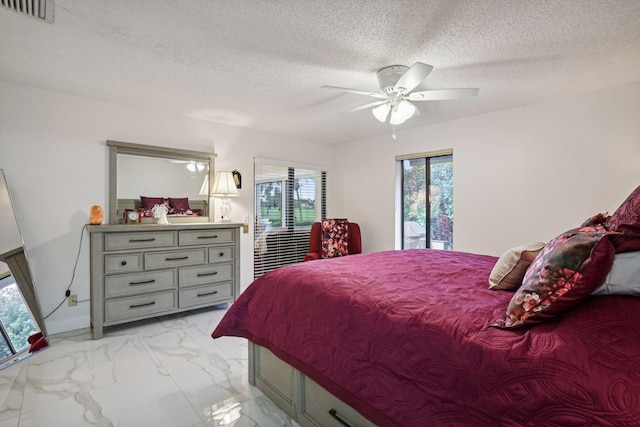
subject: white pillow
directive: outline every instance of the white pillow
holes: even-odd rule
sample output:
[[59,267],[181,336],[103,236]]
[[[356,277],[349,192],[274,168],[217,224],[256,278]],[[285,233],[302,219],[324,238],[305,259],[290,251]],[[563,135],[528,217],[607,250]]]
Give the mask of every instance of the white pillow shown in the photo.
[[614,260],[612,267],[609,273],[606,277],[602,285],[595,290],[591,295],[621,295],[640,296],[640,251],[635,251],[616,254]]
[[540,242],[534,242],[513,248],[505,252],[499,259],[492,269],[489,279],[489,289],[515,290],[519,288],[522,282],[527,269],[538,254],[544,247],[546,243]]

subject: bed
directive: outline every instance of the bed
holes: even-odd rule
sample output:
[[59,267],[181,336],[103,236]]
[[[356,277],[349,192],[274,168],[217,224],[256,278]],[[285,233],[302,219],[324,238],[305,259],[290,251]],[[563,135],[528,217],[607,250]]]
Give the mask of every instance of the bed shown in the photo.
[[[601,219],[589,222],[550,241],[533,260],[518,291],[489,289],[488,280],[501,258],[461,252],[420,249],[378,252],[302,263],[275,270],[254,281],[231,307],[211,336],[239,336],[250,340],[250,380],[302,425],[459,426],[558,425],[640,426],[640,297],[608,292],[592,295],[609,276],[618,256],[613,241],[622,234],[598,223],[609,219]],[[539,304],[533,317],[519,315],[527,291],[526,286],[537,273],[548,276],[552,271],[544,259],[572,259],[576,256],[551,257],[559,248],[573,240],[587,256],[572,278],[573,283],[555,295],[548,309]],[[631,265],[640,265],[639,252],[632,252]],[[634,243],[624,249],[639,251],[637,234]],[[569,268],[560,268],[563,284]]]

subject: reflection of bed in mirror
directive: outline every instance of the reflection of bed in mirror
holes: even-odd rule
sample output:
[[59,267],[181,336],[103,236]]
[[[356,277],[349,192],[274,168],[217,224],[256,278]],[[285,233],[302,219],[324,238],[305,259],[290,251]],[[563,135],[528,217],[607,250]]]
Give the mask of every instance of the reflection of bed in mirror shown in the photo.
[[[208,222],[208,203],[204,200],[197,200],[189,199],[188,201],[189,211],[172,213],[167,215],[175,222],[179,222],[181,218],[189,218],[198,217],[200,221]],[[133,199],[118,199],[118,217],[123,219],[127,212],[134,211],[142,214],[141,222],[155,222],[152,211],[143,207],[141,198],[135,198]]]
[[[7,185],[3,170],[0,169],[0,275],[3,285],[0,289],[5,291],[2,295],[9,294],[9,287],[15,284],[35,323],[32,330],[35,334],[41,331],[42,335],[36,347],[30,341],[32,351],[46,345],[46,328],[36,293],[27,257],[24,248],[8,186]],[[0,331],[10,347],[13,345],[9,337],[10,333],[6,331],[4,327],[0,327]],[[18,353],[25,349],[13,349],[13,353]],[[9,304],[9,301],[2,300],[2,304]],[[15,304],[15,300],[12,300],[11,304]]]
[[210,222],[209,195],[216,154],[203,152],[137,144],[108,140],[107,145],[109,149],[109,224],[123,223],[126,209],[137,209],[146,222],[154,222],[150,209],[143,210],[142,197],[170,200],[188,200],[188,209],[176,209],[176,212],[169,212],[169,222]]

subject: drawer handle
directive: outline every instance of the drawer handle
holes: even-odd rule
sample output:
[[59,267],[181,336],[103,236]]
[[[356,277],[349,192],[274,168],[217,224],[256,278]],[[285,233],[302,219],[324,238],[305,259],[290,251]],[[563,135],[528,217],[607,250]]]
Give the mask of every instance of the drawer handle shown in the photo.
[[127,264],[127,262],[123,260],[122,262],[121,260],[121,265],[124,266],[128,265]]
[[198,272],[197,277],[202,277],[216,275],[219,273],[216,271],[208,273],[199,273]]
[[332,409],[328,411],[331,416],[335,419],[341,424],[346,427],[351,427],[351,425],[349,424],[337,415],[337,411],[334,409]]
[[144,239],[129,239],[130,244],[131,243],[144,242],[152,242],[156,240],[155,238],[148,238]]
[[154,305],[157,302],[153,301],[148,303],[138,304],[131,305],[128,307],[133,308],[137,308]]
[[223,257],[225,255],[224,252],[220,252],[219,255],[221,257]]
[[211,236],[198,236],[197,239],[214,239],[218,238],[218,235],[215,235]]
[[133,286],[137,285],[153,283],[155,282],[155,279],[151,279],[151,280],[142,281],[134,282],[130,282],[129,285]]
[[218,291],[211,291],[213,292],[199,293],[198,292],[197,297],[201,297],[210,295],[214,295],[218,293]]
[[181,257],[169,257],[165,258],[165,261],[173,261],[184,260],[188,259],[188,256],[185,256]]

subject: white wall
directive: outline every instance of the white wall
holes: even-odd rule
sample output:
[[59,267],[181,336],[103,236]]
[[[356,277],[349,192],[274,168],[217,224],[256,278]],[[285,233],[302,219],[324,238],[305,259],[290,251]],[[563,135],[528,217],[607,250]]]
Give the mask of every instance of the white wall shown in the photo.
[[[251,214],[253,209],[253,157],[269,158],[331,166],[330,150],[321,144],[183,117],[160,114],[0,81],[0,166],[4,171],[12,194],[38,294],[45,315],[52,311],[64,298],[64,292],[70,282],[83,226],[88,222],[90,206],[97,204],[107,208],[107,184],[108,157],[105,143],[106,139],[218,153],[216,170],[237,170],[242,173],[243,183],[239,198],[232,199],[232,220],[241,222],[243,213]],[[53,333],[89,327],[89,304],[84,302],[71,309],[65,304],[47,320],[47,330]],[[80,301],[89,299],[89,275],[88,240],[85,232],[80,260],[72,289]],[[251,233],[242,235],[241,261],[242,265],[241,280],[244,289],[253,279],[253,232],[251,226]]]
[[500,255],[508,248],[532,241],[547,241],[564,230],[578,226],[584,219],[603,210],[613,211],[640,183],[640,82],[626,86],[545,103],[521,107],[399,132],[394,142],[390,135],[362,140],[342,145],[334,163],[336,184],[332,188],[337,214],[359,222],[362,229],[364,252],[394,249],[394,184],[396,155],[452,148],[454,163],[454,250]]
[[[43,311],[47,315],[63,298],[71,277],[83,225],[87,223],[90,205],[107,205],[107,139],[219,153],[216,170],[239,170],[244,178],[240,197],[232,200],[233,219],[238,221],[253,209],[253,157],[273,158],[328,167],[329,216],[344,216],[361,224],[365,252],[394,248],[395,155],[454,148],[454,249],[498,255],[511,246],[535,240],[546,241],[602,209],[613,211],[640,182],[640,83],[596,93],[529,106],[403,131],[401,127],[396,142],[388,135],[340,145],[334,150],[320,144],[183,117],[165,115],[0,81],[0,162],[12,194]],[[46,321],[50,333],[89,327],[89,305],[85,302],[73,309],[64,305]],[[89,298],[88,240],[85,234],[79,265],[72,289],[81,301]],[[252,234],[242,234],[242,287],[252,282]]]

